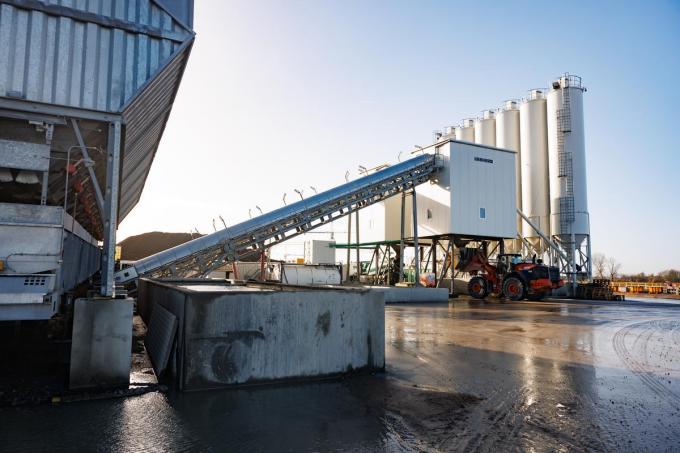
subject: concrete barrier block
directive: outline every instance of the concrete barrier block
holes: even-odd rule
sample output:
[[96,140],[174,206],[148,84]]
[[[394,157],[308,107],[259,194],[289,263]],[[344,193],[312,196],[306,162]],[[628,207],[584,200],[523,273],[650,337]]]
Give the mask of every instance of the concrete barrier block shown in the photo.
[[102,388],[125,386],[129,384],[131,361],[133,304],[133,299],[77,299],[75,303],[70,370],[70,388],[74,389],[95,387]]

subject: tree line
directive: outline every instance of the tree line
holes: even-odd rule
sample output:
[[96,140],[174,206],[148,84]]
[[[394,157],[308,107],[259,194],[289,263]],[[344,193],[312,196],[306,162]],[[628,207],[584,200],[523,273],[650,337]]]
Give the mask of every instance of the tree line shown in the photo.
[[597,278],[607,278],[611,280],[621,280],[638,282],[659,283],[667,282],[680,283],[680,270],[670,269],[654,274],[647,274],[643,272],[635,274],[626,274],[620,273],[621,264],[613,257],[609,257],[601,253],[597,253],[592,256],[593,275]]

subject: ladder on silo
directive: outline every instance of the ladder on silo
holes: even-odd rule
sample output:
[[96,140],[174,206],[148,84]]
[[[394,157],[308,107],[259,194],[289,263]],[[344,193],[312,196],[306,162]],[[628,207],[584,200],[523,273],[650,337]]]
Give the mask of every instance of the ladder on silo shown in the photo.
[[560,219],[560,234],[565,235],[570,234],[571,226],[575,219],[574,207],[573,178],[573,167],[572,154],[570,150],[565,149],[565,135],[571,132],[571,120],[570,91],[568,86],[562,88],[562,106],[556,112],[557,136],[558,172],[558,178],[564,178],[565,190],[565,195],[559,199]]

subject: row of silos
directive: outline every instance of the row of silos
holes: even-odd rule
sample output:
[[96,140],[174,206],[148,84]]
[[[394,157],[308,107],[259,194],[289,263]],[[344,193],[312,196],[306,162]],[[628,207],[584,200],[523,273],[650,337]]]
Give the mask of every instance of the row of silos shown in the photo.
[[[520,101],[509,100],[496,110],[485,110],[479,118],[463,120],[461,126],[446,128],[447,135],[459,140],[517,151],[516,179],[517,183],[516,193],[517,206],[545,236],[554,236],[562,243],[578,248],[583,239],[589,235],[582,94],[585,90],[579,77],[565,75],[551,83],[549,90],[533,89]],[[518,220],[518,232],[537,248],[542,247],[539,234],[527,222]]]

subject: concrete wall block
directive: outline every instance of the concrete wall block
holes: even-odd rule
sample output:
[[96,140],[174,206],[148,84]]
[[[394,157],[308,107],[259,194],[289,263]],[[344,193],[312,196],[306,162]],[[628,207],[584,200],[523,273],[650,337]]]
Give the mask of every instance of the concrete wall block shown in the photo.
[[185,384],[188,389],[280,379],[322,376],[367,368],[380,369],[384,367],[384,296],[366,292],[324,291],[296,291],[287,292],[226,295],[213,299],[203,297],[191,298],[186,310],[185,341]]
[[147,280],[144,296],[163,306],[178,316],[178,329],[175,378],[181,390],[207,389],[232,385],[329,376],[362,370],[384,370],[384,294],[367,290],[314,290],[274,291],[270,290],[213,292],[188,290],[179,284]]

